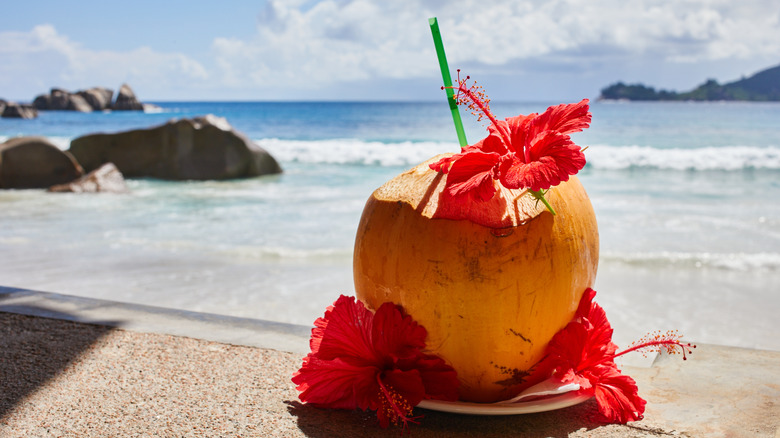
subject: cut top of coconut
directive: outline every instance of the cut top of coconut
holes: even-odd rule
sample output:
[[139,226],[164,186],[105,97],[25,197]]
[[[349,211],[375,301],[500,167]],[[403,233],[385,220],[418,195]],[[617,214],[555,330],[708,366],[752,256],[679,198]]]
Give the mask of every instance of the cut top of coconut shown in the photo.
[[473,200],[468,193],[463,195],[452,195],[445,191],[446,175],[431,169],[429,165],[454,154],[449,153],[436,156],[395,177],[376,190],[372,196],[381,201],[406,203],[425,217],[460,220],[469,220],[475,223],[492,228],[506,228],[520,225],[547,211],[546,207],[525,189],[520,190],[508,189],[495,182],[498,191],[489,201]]

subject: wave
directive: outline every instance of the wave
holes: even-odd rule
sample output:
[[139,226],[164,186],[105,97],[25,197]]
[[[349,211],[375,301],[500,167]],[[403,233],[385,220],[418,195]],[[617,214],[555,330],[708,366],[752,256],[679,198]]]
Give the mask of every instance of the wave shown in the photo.
[[685,149],[677,148],[667,149],[638,146],[627,146],[623,147],[609,146],[592,146],[585,151],[589,166],[595,169],[617,170],[632,169],[649,169],[687,171],[735,171],[756,169],[775,170],[780,169],[780,147],[768,147],[764,148],[747,146],[712,147]]
[[[644,146],[621,146],[591,145],[585,152],[588,168],[600,170],[626,170],[637,169],[683,171],[734,171],[757,170],[780,170],[780,147],[731,146],[694,148],[660,148]],[[313,164],[357,165],[390,167],[395,166],[411,167],[438,154],[460,150],[456,142],[419,141],[386,142],[352,139],[300,140],[285,140],[274,138],[254,139],[257,144],[266,149],[280,161]],[[63,136],[49,136],[49,140],[63,150],[68,150],[72,138]],[[0,135],[0,143],[11,137]]]
[[[283,262],[327,262],[351,260],[353,251],[351,247],[299,248],[280,246],[213,244],[213,243],[187,239],[176,240],[159,237],[146,238],[128,237],[113,237],[111,245],[112,249],[125,249],[136,248],[153,249],[168,252],[197,253],[216,256],[223,260],[227,258],[248,261]],[[0,243],[26,243],[6,239],[6,241],[0,240]]]
[[441,153],[457,151],[459,149],[457,143],[437,142],[413,142],[409,141],[393,143],[387,143],[375,141],[363,141],[355,139],[335,139],[310,141],[296,140],[263,139],[254,141],[259,145],[267,150],[276,158],[281,161],[317,164],[331,164],[381,166],[413,166]]
[[776,253],[706,253],[662,252],[640,253],[628,253],[602,252],[600,257],[603,262],[618,263],[641,266],[654,267],[672,267],[690,269],[712,269],[742,272],[765,271],[780,271],[780,254]]
[[[780,170],[780,147],[761,147],[743,146],[709,147],[692,149],[672,148],[668,149],[640,146],[613,146],[595,145],[588,148],[585,153],[590,168],[609,170],[648,169],[683,171],[734,171],[758,169]],[[413,166],[435,155],[459,150],[457,143],[443,142],[405,142],[391,143],[364,141],[353,139],[339,139],[306,141],[297,140],[262,139],[255,141],[281,161],[321,164],[341,164],[387,166]]]
[[223,248],[218,252],[223,256],[227,256],[245,260],[266,261],[293,261],[318,262],[328,262],[351,261],[352,257],[352,248],[311,248],[309,249],[277,247],[240,247]]

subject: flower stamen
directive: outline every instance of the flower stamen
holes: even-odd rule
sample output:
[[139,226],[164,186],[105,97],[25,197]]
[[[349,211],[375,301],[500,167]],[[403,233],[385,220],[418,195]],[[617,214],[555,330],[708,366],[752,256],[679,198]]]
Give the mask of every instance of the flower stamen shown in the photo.
[[487,117],[503,138],[506,144],[511,144],[509,133],[500,125],[495,117],[490,110],[489,105],[490,100],[487,96],[482,87],[474,81],[472,85],[468,87],[467,82],[471,77],[467,75],[464,80],[460,78],[460,68],[456,71],[458,76],[457,80],[458,86],[447,87],[458,91],[453,97],[459,105],[466,105],[471,111],[472,115],[477,116],[477,121],[481,121],[483,117]]
[[381,401],[381,405],[379,409],[393,425],[402,425],[403,429],[408,429],[408,423],[420,424],[416,420],[422,416],[412,417],[413,407],[407,400],[390,385],[383,383],[381,379],[381,374],[377,374],[377,382],[379,386],[379,397]]
[[633,343],[626,349],[613,355],[613,358],[635,351],[641,352],[646,357],[647,353],[665,351],[671,355],[679,353],[683,354],[683,360],[687,360],[687,355],[693,353],[693,349],[697,346],[690,343],[681,342],[682,335],[676,330],[671,330],[666,332],[656,331],[649,333],[639,340]]

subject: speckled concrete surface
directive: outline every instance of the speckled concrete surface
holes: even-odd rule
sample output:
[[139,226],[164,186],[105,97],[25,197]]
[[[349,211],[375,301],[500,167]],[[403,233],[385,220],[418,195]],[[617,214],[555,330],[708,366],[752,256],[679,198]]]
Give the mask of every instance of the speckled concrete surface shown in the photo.
[[[0,437],[331,437],[400,436],[399,429],[379,430],[373,415],[364,412],[323,410],[300,404],[290,377],[300,364],[302,354],[160,334],[128,331],[113,327],[0,312]],[[660,357],[652,367],[623,369],[637,380],[641,395],[649,401],[645,420],[627,425],[599,425],[589,420],[597,408],[592,400],[560,411],[500,417],[461,416],[417,409],[416,413],[425,415],[420,425],[412,427],[412,436],[421,437],[719,437],[780,437],[780,353],[700,345],[692,358],[684,363],[679,357]]]

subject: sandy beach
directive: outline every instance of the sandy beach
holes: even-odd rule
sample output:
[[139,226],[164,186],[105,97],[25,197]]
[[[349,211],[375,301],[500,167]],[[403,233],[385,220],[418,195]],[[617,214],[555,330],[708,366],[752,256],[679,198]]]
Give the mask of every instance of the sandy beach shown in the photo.
[[[55,319],[17,313],[44,313],[45,306],[20,305],[13,292],[0,299],[0,437],[130,437],[151,436],[174,437],[336,437],[399,436],[399,429],[380,430],[372,413],[315,409],[300,403],[290,377],[299,366],[303,354],[253,346],[238,345],[160,333],[146,333],[110,325],[88,324],[61,319],[75,317],[62,313]],[[412,435],[426,437],[516,436],[597,437],[699,436],[776,437],[780,426],[780,353],[702,345],[686,363],[678,357],[660,356],[651,367],[625,367],[623,371],[636,379],[642,396],[649,401],[644,421],[624,425],[601,425],[590,420],[597,409],[593,400],[562,410],[534,414],[492,417],[447,414],[419,409],[414,413],[424,415],[420,425],[413,426]],[[113,305],[77,299],[83,309],[100,309],[104,315],[117,314]],[[296,327],[290,326],[295,349],[307,341]],[[165,318],[163,309],[138,308],[136,313]],[[168,320],[176,322],[177,315],[171,313]],[[254,339],[264,339],[260,329]]]

